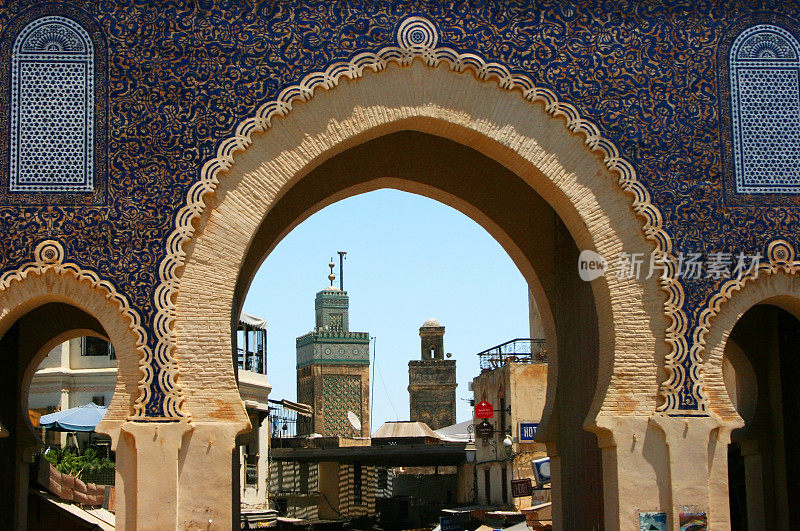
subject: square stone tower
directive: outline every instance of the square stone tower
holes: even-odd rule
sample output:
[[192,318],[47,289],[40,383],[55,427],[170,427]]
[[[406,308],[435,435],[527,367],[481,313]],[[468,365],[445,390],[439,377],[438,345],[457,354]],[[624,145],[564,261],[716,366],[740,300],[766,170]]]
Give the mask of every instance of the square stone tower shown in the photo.
[[[369,332],[349,332],[349,299],[347,293],[331,285],[316,294],[315,305],[316,321],[314,330],[296,339],[297,369],[297,389],[298,401],[312,406],[315,412],[310,420],[298,424],[298,435],[307,435],[313,432],[326,436],[359,437],[368,437],[370,433],[369,404]],[[361,430],[354,429],[348,418],[348,412],[352,412],[360,420]]]
[[413,360],[409,362],[410,421],[425,422],[430,428],[436,430],[456,423],[456,413],[455,390],[457,386],[456,379],[456,360],[445,359],[443,341],[445,329],[436,319],[428,319],[419,330],[421,341],[421,360]]

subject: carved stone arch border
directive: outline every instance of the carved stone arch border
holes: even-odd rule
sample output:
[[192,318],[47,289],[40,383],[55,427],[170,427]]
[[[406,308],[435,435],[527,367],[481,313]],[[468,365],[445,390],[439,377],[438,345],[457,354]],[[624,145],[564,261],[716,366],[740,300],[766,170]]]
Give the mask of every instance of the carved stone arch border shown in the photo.
[[[309,102],[318,92],[332,90],[343,81],[361,78],[365,72],[381,72],[390,64],[407,67],[417,60],[432,68],[444,66],[452,72],[471,72],[477,80],[496,83],[500,90],[517,92],[531,104],[540,103],[551,116],[563,118],[569,131],[582,135],[589,149],[602,155],[605,168],[619,176],[618,185],[632,197],[631,206],[635,214],[642,218],[642,230],[646,239],[655,244],[654,259],[664,267],[660,282],[661,289],[667,296],[663,311],[670,323],[666,331],[666,341],[670,349],[665,364],[669,376],[660,389],[664,401],[659,410],[670,411],[679,409],[678,391],[687,385],[694,385],[698,404],[702,402],[698,383],[689,383],[692,374],[687,374],[679,363],[687,354],[688,319],[683,310],[684,290],[677,277],[677,261],[672,253],[672,240],[665,230],[661,213],[652,203],[648,189],[639,181],[633,165],[623,158],[614,144],[602,136],[597,126],[582,117],[576,107],[558,100],[554,92],[537,86],[529,76],[512,71],[500,63],[488,61],[473,53],[461,53],[451,48],[438,46],[438,33],[433,24],[423,17],[411,17],[402,22],[397,33],[397,46],[387,46],[377,51],[357,54],[348,61],[334,63],[323,71],[310,73],[299,83],[286,88],[274,99],[261,106],[254,116],[243,121],[237,128],[234,135],[221,142],[215,157],[205,163],[201,169],[199,179],[187,192],[185,204],[176,214],[174,228],[166,242],[166,255],[159,266],[159,282],[154,295],[156,312],[154,330],[156,338],[154,359],[174,367],[175,334],[173,330],[176,313],[175,298],[180,288],[182,271],[187,255],[184,247],[195,237],[195,223],[200,219],[219,185],[221,175],[232,167],[235,155],[252,145],[252,134],[269,131],[274,119],[288,116],[296,103]],[[167,387],[167,394],[175,392]],[[172,411],[177,416],[184,413]]]
[[[153,383],[152,352],[147,345],[147,333],[141,324],[141,317],[130,305],[126,297],[117,291],[113,284],[100,278],[96,273],[66,260],[63,246],[55,240],[47,240],[39,243],[34,249],[33,260],[0,276],[0,334],[4,333],[23,313],[42,302],[63,302],[72,304],[88,312],[107,325],[115,320],[118,324],[113,329],[107,330],[110,339],[122,337],[121,330],[129,334],[128,348],[121,350],[117,344],[119,369],[117,382],[115,395],[101,430],[114,431],[127,419],[141,419],[145,417],[144,407]],[[135,361],[124,353],[132,351],[137,353]],[[113,319],[109,319],[109,311],[114,313]],[[132,388],[131,381],[136,381],[136,388]],[[134,397],[132,414],[130,401]]]
[[700,314],[698,326],[694,329],[690,353],[698,373],[696,377],[704,381],[711,405],[710,412],[724,424],[738,428],[741,419],[728,397],[721,374],[721,367],[725,344],[733,327],[742,315],[753,306],[760,303],[774,303],[793,313],[800,320],[800,279],[797,275],[800,270],[800,264],[793,246],[785,240],[779,239],[772,242],[767,247],[766,260],[739,278],[730,279],[724,283]]

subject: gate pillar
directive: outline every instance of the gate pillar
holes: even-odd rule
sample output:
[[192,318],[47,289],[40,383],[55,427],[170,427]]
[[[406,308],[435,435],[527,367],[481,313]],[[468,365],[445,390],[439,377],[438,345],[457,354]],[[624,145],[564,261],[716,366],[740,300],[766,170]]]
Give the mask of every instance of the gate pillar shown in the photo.
[[151,422],[127,421],[121,427],[116,441],[116,528],[124,531],[178,528],[178,503],[179,455],[184,435],[192,429],[188,422]]

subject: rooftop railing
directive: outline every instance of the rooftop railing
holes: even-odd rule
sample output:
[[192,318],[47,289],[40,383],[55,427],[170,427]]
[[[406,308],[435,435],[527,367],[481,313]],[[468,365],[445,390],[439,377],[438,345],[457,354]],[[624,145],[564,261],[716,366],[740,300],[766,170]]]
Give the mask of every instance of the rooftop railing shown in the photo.
[[499,368],[508,363],[547,363],[547,356],[544,339],[516,338],[478,353],[480,360],[480,366],[482,372],[490,371]]

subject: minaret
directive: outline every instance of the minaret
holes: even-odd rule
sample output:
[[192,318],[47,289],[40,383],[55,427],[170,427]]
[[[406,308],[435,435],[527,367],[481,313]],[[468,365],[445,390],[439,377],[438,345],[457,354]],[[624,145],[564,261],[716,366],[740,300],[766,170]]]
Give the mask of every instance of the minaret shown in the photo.
[[426,423],[430,428],[436,430],[456,423],[456,413],[455,390],[457,386],[456,379],[456,360],[445,359],[443,341],[445,329],[436,319],[428,319],[419,330],[421,341],[421,360],[413,360],[409,362],[409,376],[410,420]]
[[[330,285],[315,295],[315,329],[296,339],[297,369],[297,393],[299,402],[311,405],[315,411],[311,421],[298,426],[298,435],[317,433],[325,436],[366,437],[370,436],[369,401],[369,332],[349,332],[349,299],[346,291],[334,286],[334,264],[331,259]],[[348,412],[355,414],[360,421],[361,429],[355,430],[348,418]]]

